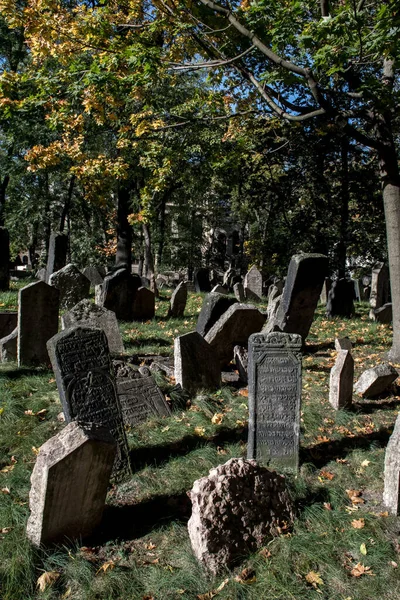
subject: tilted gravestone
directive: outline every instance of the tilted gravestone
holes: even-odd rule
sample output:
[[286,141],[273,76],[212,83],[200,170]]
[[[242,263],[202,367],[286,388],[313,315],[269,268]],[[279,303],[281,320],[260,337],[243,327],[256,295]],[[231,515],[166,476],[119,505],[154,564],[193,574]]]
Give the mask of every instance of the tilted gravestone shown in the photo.
[[387,446],[385,456],[384,483],[383,503],[388,509],[391,514],[400,515],[400,413],[396,420],[394,429]]
[[18,327],[16,327],[9,335],[1,339],[0,340],[0,362],[17,361],[17,353],[18,331]]
[[349,350],[339,350],[336,361],[334,366],[331,370],[330,376],[329,399],[330,404],[337,410],[344,408],[350,408],[352,404],[353,383],[354,375],[354,360]]
[[260,299],[262,295],[263,280],[261,272],[253,265],[250,270],[246,273],[244,281],[245,294],[247,288],[257,296]]
[[376,309],[371,309],[370,314],[370,318],[374,321],[385,324],[389,324],[393,321],[393,316],[392,303],[387,303]]
[[354,387],[354,391],[362,396],[362,397],[371,398],[384,392],[398,377],[398,373],[396,369],[389,364],[385,363],[382,363],[363,372]]
[[26,286],[19,291],[18,312],[18,365],[37,365],[49,363],[49,357],[46,344],[48,340],[58,333],[59,290],[41,281]]
[[172,295],[169,308],[168,317],[176,318],[179,317],[183,317],[186,306],[187,300],[187,286],[185,282],[181,282],[177,286]]
[[346,336],[347,337],[340,338],[336,338],[335,341],[335,347],[336,351],[347,350],[351,351],[352,349],[352,343],[350,339]]
[[325,278],[323,284],[321,292],[319,301],[320,303],[325,305],[327,304],[329,292],[331,288],[332,282],[330,278]]
[[104,268],[100,267],[93,266],[89,266],[84,268],[82,272],[89,280],[91,285],[94,286],[102,284],[106,274]]
[[274,332],[267,334],[253,334],[249,340],[249,362],[248,366],[249,392],[249,417],[248,458],[253,458],[271,466],[279,471],[288,469],[297,471],[299,458],[300,410],[301,398],[301,354],[302,340],[300,335]]
[[300,334],[304,342],[309,332],[321,292],[322,287],[328,268],[328,258],[320,254],[300,254],[292,257],[289,266],[286,280],[277,314],[273,320],[267,322],[266,332],[276,330],[288,333]]
[[18,312],[0,312],[0,339],[7,336],[17,327],[18,317]]
[[52,232],[50,238],[49,242],[48,257],[46,271],[46,281],[49,281],[50,276],[61,269],[66,265],[68,246],[68,237],[66,234],[58,232]]
[[211,293],[216,293],[223,294],[225,295],[229,293],[227,289],[228,288],[226,288],[219,284],[217,284],[212,288]]
[[49,284],[60,291],[60,308],[70,309],[83,299],[89,297],[90,283],[87,277],[84,276],[74,264],[70,263],[58,271],[52,274],[49,279]]
[[63,331],[49,340],[47,345],[66,421],[74,420],[99,424],[108,428],[118,444],[118,450],[113,471],[115,480],[122,479],[130,474],[128,447],[122,416],[121,406],[118,399],[114,374],[105,333],[101,330],[81,327],[74,327]]
[[199,314],[196,329],[197,332],[204,337],[212,327],[218,320],[232,305],[236,303],[236,300],[223,294],[210,293],[204,298],[201,310]]
[[149,319],[153,319],[155,315],[155,295],[152,291],[145,287],[140,287],[136,292],[134,297],[133,306],[133,319],[140,321],[145,321]]
[[243,284],[239,282],[239,283],[234,284],[233,289],[234,294],[237,301],[241,303],[245,302],[245,297]]
[[35,546],[46,545],[76,539],[84,538],[91,534],[101,522],[108,486],[116,452],[116,444],[108,430],[91,424],[87,425],[72,422],[59,433],[41,446],[31,478],[31,486],[29,501],[31,513],[27,525],[27,536]]
[[372,270],[371,290],[370,297],[370,305],[372,309],[377,309],[390,301],[390,287],[389,268],[383,263],[377,263]]
[[114,312],[118,320],[129,321],[133,321],[133,306],[135,295],[141,284],[140,276],[131,274],[127,269],[120,269],[106,276],[100,289],[96,296],[96,303]]
[[234,355],[236,367],[238,372],[240,381],[246,384],[248,383],[248,349],[238,345],[237,344],[234,348]]
[[205,268],[199,268],[195,273],[194,277],[194,281],[195,287],[196,292],[210,292],[211,290],[210,276],[209,269]]
[[9,290],[10,278],[9,266],[10,260],[10,255],[9,234],[8,230],[4,227],[0,227],[0,291],[5,291]]
[[70,311],[63,314],[61,318],[63,329],[72,327],[78,325],[91,328],[99,328],[105,331],[108,342],[109,349],[111,353],[118,354],[124,352],[124,346],[115,313],[93,303],[88,299],[84,299],[74,306]]
[[180,385],[191,394],[195,394],[202,389],[208,389],[212,390],[220,387],[221,381],[221,376],[218,358],[212,348],[198,332],[191,332],[175,338],[174,349],[174,354],[175,376],[176,383]]
[[328,295],[328,299],[326,307],[326,313],[327,317],[331,318],[336,316],[340,316],[350,318],[354,313],[354,304],[355,294],[353,281],[342,278],[338,280],[333,281]]

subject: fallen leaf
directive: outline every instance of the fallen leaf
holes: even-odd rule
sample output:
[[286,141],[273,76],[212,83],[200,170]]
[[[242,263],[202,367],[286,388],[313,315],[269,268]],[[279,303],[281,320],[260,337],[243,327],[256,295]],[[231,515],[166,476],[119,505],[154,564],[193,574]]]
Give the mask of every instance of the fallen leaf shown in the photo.
[[115,562],[111,560],[104,563],[100,567],[96,573],[96,575],[97,575],[102,572],[105,573],[106,571],[114,569],[115,565]]
[[165,432],[169,430],[170,428],[171,427],[167,426],[163,428],[162,427],[161,432]]
[[222,422],[223,418],[224,415],[221,413],[215,413],[212,418],[211,421],[213,424],[219,424]]
[[238,393],[242,396],[247,397],[248,397],[249,393],[248,388],[244,388],[240,389]]
[[235,576],[235,581],[241,584],[247,584],[254,583],[256,580],[256,574],[253,568],[244,568],[239,575]]
[[327,502],[324,502],[323,505],[326,510],[332,511],[332,508],[331,503]]
[[152,550],[156,548],[156,545],[151,542],[150,542],[144,546],[148,550]]
[[335,475],[334,474],[330,472],[325,470],[321,470],[320,473],[320,477],[324,479],[332,480],[333,479]]
[[367,460],[362,461],[361,466],[366,467],[370,464],[370,461],[366,459]]
[[398,564],[394,561],[390,561],[390,563],[393,568],[397,568],[398,566]]
[[6,534],[10,532],[13,529],[10,527],[5,527],[1,529],[0,528],[0,533],[2,534]]
[[14,464],[6,466],[0,470],[0,473],[6,473],[11,472],[14,468],[15,465]]
[[227,454],[227,450],[223,449],[223,448],[218,446],[217,449],[217,454],[221,455],[225,455]]
[[63,594],[61,598],[63,599],[61,600],[65,600],[71,595],[72,591],[71,587],[68,587],[64,594]]
[[272,555],[270,551],[266,548],[264,548],[259,551],[259,555],[266,559],[266,560],[270,558]]
[[353,504],[357,505],[358,504],[364,504],[364,500],[360,497],[362,492],[360,490],[348,489],[347,488],[346,492],[350,499],[352,503]]
[[323,585],[324,583],[319,573],[314,571],[310,571],[305,577],[306,581],[310,584],[315,588],[319,585]]
[[35,447],[34,445],[32,448],[32,452],[37,456],[39,453],[40,449]]
[[364,528],[365,524],[365,520],[362,518],[358,519],[354,519],[351,523],[352,527],[356,529],[360,529]]
[[195,426],[194,431],[195,435],[202,437],[206,436],[205,435],[205,428],[203,427],[198,427],[200,426],[196,427]]
[[55,571],[50,571],[48,572],[44,572],[37,580],[36,585],[42,593],[43,592],[47,589],[47,588],[51,586],[59,579],[60,575],[60,573]]
[[370,575],[374,575],[369,566],[364,566],[363,564],[359,563],[351,570],[351,575],[356,578],[360,577],[365,574]]
[[379,513],[379,516],[385,518],[389,516],[389,515],[388,511],[384,511],[384,512]]
[[367,555],[367,553],[366,544],[364,543],[363,542],[360,546],[360,550],[361,554],[366,555]]
[[1,493],[6,494],[10,494],[10,489],[7,487],[2,488],[1,491],[0,489]]
[[197,595],[198,600],[210,600],[216,596],[227,584],[229,582],[229,578],[227,578],[214,590],[212,590],[204,594],[201,594]]

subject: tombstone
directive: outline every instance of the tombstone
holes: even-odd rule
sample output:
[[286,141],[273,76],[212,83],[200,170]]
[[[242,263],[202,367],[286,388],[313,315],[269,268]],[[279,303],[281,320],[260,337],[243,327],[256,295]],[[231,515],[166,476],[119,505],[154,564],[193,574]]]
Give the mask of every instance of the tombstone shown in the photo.
[[239,282],[240,283],[235,283],[233,287],[233,292],[237,301],[240,303],[244,303],[245,299],[244,289],[243,284]]
[[222,285],[230,290],[232,286],[232,280],[235,275],[236,277],[236,271],[234,268],[230,267],[226,272],[224,272]]
[[0,227],[0,291],[9,291],[10,273],[9,269],[10,265],[10,253],[9,234],[8,230],[4,227]]
[[124,353],[124,346],[115,313],[93,303],[88,299],[84,299],[74,306],[70,311],[63,314],[61,318],[62,328],[64,329],[79,325],[85,327],[102,329],[106,335],[110,352],[116,354]]
[[18,312],[18,365],[30,365],[37,366],[43,364],[48,364],[49,358],[46,345],[48,340],[58,333],[58,326],[59,300],[60,295],[59,290],[41,281],[30,284],[19,291]]
[[266,334],[253,334],[249,340],[249,364],[248,368],[249,390],[249,415],[248,458],[253,458],[278,470],[290,470],[297,471],[299,458],[300,410],[301,398],[301,354],[302,340],[300,335],[277,332]]
[[219,283],[212,288],[211,293],[216,293],[223,294],[225,295],[229,293],[227,289],[221,285]]
[[131,373],[125,372],[124,376],[117,375],[117,390],[119,401],[121,406],[123,419],[125,426],[133,427],[144,422],[152,416],[170,416],[171,411],[165,400],[164,396],[151,375],[146,373],[145,375],[131,371]]
[[260,297],[256,294],[249,288],[244,287],[245,302],[249,303],[253,302],[257,303],[261,301],[261,297]]
[[17,361],[17,353],[18,331],[18,327],[16,327],[9,335],[0,339],[0,362]]
[[155,294],[146,287],[140,287],[137,291],[134,297],[133,308],[133,320],[142,321],[146,321],[154,318],[155,314]]
[[328,267],[328,258],[320,254],[300,254],[292,257],[289,265],[287,277],[276,316],[273,320],[268,322],[265,331],[278,330],[288,333],[296,333],[302,336],[304,342],[309,332]]
[[244,281],[245,294],[247,288],[256,295],[259,299],[262,297],[262,289],[263,281],[261,272],[257,268],[257,267],[253,265],[250,270],[246,273]]
[[269,286],[268,291],[268,303],[275,299],[275,298],[280,296],[282,293],[282,291],[280,291],[280,288],[274,284],[273,284]]
[[0,339],[7,336],[17,327],[18,317],[18,312],[0,312]]
[[372,271],[370,305],[372,309],[377,309],[390,301],[390,289],[389,268],[383,263],[377,263],[374,267]]
[[42,268],[38,270],[35,275],[36,279],[40,280],[41,281],[47,282],[48,278],[47,277],[47,270],[44,268]]
[[106,276],[100,290],[96,290],[97,294],[96,303],[114,312],[118,320],[129,321],[133,321],[133,308],[134,298],[139,287],[141,287],[141,280],[139,276],[132,274],[126,269],[120,269]]
[[331,288],[332,282],[330,278],[325,278],[323,284],[320,296],[319,302],[324,305],[326,305],[327,304],[329,292]]
[[393,316],[392,307],[392,303],[387,303],[377,309],[370,309],[370,318],[374,321],[379,323],[388,324],[392,323]]
[[141,276],[141,287],[145,287],[149,289],[150,287],[150,279],[147,277]]
[[362,299],[362,294],[360,284],[358,279],[351,279],[352,282],[354,287],[354,297],[356,301],[360,302]]
[[277,315],[281,300],[282,296],[280,295],[276,295],[275,298],[272,294],[268,302],[267,311],[267,318],[268,322],[273,323]]
[[66,234],[58,232],[52,232],[50,237],[49,244],[46,272],[47,281],[49,281],[50,276],[54,273],[62,269],[66,265],[68,246],[68,237]]
[[206,334],[205,339],[215,349],[221,365],[228,364],[233,357],[233,350],[235,345],[239,345],[247,347],[249,336],[253,333],[260,331],[264,324],[265,320],[265,316],[253,306],[244,304],[235,303],[226,311]]
[[236,300],[221,294],[210,293],[204,298],[201,310],[199,314],[196,329],[197,332],[204,337],[212,327],[218,320],[232,305],[236,303]]
[[385,455],[384,483],[383,504],[387,507],[389,512],[394,515],[400,515],[400,413],[397,417],[392,435],[390,436]]
[[351,351],[352,349],[352,343],[348,337],[346,336],[347,337],[340,338],[336,338],[335,341],[335,347],[336,351],[346,350]]
[[176,318],[183,317],[186,306],[187,300],[187,286],[185,282],[181,282],[176,288],[173,293],[171,298],[170,305],[168,313],[168,317]]
[[155,357],[150,366],[150,372],[163,372],[168,377],[175,377],[175,371],[174,366],[173,359],[164,357]]
[[397,370],[387,363],[382,363],[363,372],[358,380],[355,384],[354,391],[362,396],[362,397],[371,398],[382,393],[397,379],[398,375]]
[[177,384],[190,393],[195,394],[203,389],[208,390],[213,390],[219,388],[221,384],[221,377],[218,359],[213,349],[198,332],[191,332],[175,338],[174,349],[175,379]]
[[247,348],[237,345],[234,348],[234,357],[237,370],[239,375],[239,379],[246,384],[248,383],[248,353]]
[[350,408],[352,404],[353,381],[354,375],[354,360],[349,350],[339,350],[334,367],[331,370],[330,376],[329,399],[330,403],[336,410]]
[[326,307],[326,314],[328,318],[332,318],[338,316],[350,318],[354,313],[354,285],[352,281],[343,278],[338,280],[333,281],[328,295],[328,299]]
[[[102,269],[95,266],[87,266],[89,267],[85,267],[83,271],[83,275],[89,279],[91,287],[92,286],[101,285],[103,282],[105,275],[105,271]],[[100,271],[100,269],[104,274],[103,276]]]
[[49,278],[49,284],[59,290],[60,294],[60,308],[70,309],[83,299],[89,296],[90,286],[90,281],[78,270],[76,266],[71,263],[54,273]]
[[27,536],[35,546],[48,545],[55,543],[67,542],[74,539],[80,540],[92,534],[101,522],[112,468],[116,452],[116,443],[107,429],[91,424],[81,424],[73,422],[41,446],[31,477],[31,488],[29,496],[30,514],[27,525]]
[[255,552],[269,540],[280,533],[283,524],[289,525],[293,522],[294,514],[293,506],[286,488],[285,477],[258,464],[253,460],[246,460],[242,458],[232,458],[226,463],[210,470],[209,475],[194,482],[192,490],[189,494],[192,502],[192,514],[188,524],[188,531],[193,551],[198,560],[214,575],[233,567],[251,552]]
[[118,445],[118,449],[113,471],[115,480],[120,480],[130,474],[128,446],[123,423],[121,407],[117,395],[113,368],[110,357],[106,335],[103,330],[80,327],[74,327],[63,331],[49,340],[47,345],[66,421],[77,420],[83,422],[94,423],[108,427]]
[[209,269],[205,268],[199,268],[195,273],[194,278],[195,288],[196,292],[211,292],[211,284],[209,278]]

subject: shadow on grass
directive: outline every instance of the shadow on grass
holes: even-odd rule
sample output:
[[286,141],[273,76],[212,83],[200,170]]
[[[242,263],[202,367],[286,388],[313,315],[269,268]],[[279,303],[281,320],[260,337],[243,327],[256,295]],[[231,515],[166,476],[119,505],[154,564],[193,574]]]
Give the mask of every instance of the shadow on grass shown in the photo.
[[314,354],[320,351],[330,349],[334,349],[334,341],[329,341],[331,342],[311,343],[307,343],[303,348],[303,352],[305,355],[308,354]]
[[340,458],[346,457],[351,451],[360,449],[367,450],[373,447],[386,447],[393,429],[386,428],[382,428],[377,431],[370,434],[352,437],[345,437],[338,440],[332,440],[328,442],[323,442],[315,445],[309,448],[300,448],[300,464],[309,463],[313,465],[317,468],[321,468],[331,461]]
[[130,460],[132,472],[136,472],[144,468],[146,465],[159,466],[167,462],[173,458],[185,455],[196,449],[209,445],[220,446],[230,443],[237,443],[241,441],[247,441],[248,433],[247,427],[234,429],[221,429],[218,434],[211,438],[204,438],[194,435],[188,435],[178,441],[168,444],[149,446],[134,449],[130,451]]
[[9,370],[5,369],[0,371],[0,379],[2,375],[7,378],[12,380],[19,379],[24,377],[28,377],[42,375],[48,375],[53,373],[49,368],[41,366],[36,368],[32,367],[24,367],[14,368]]
[[125,344],[126,347],[134,347],[134,348],[143,346],[156,345],[167,347],[165,346],[171,346],[171,342],[164,340],[166,339],[155,337],[148,337],[141,339],[134,340],[136,339],[131,339],[127,342]]
[[353,403],[352,407],[355,412],[362,414],[370,414],[376,411],[381,410],[397,410],[400,406],[400,398],[388,398],[388,394],[383,394],[379,397],[378,397],[373,401],[369,401],[359,402]]

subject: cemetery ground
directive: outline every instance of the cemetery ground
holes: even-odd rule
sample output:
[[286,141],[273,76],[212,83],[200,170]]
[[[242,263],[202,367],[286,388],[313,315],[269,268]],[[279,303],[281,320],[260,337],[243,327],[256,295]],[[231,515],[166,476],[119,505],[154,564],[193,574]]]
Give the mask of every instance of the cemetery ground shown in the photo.
[[[189,397],[174,390],[174,379],[157,373],[157,381],[171,405],[173,416],[152,419],[128,432],[133,478],[109,490],[102,527],[92,539],[44,550],[34,549],[25,536],[31,473],[39,446],[65,426],[57,417],[62,410],[52,370],[19,368],[13,362],[0,365],[0,599],[5,600],[37,599],[104,600],[246,599],[303,600],[317,598],[348,600],[400,599],[400,519],[390,516],[382,504],[384,454],[400,405],[400,388],[396,387],[375,400],[363,400],[354,394],[352,411],[334,411],[328,400],[329,372],[335,361],[334,338],[347,336],[352,340],[356,379],[366,369],[384,360],[384,353],[390,346],[390,326],[369,322],[367,304],[358,303],[354,319],[327,321],[322,306],[318,309],[303,358],[302,430],[299,475],[287,477],[290,491],[297,508],[293,529],[283,529],[280,537],[267,542],[259,553],[247,556],[235,570],[213,578],[205,572],[192,553],[186,525],[192,508],[187,494],[196,479],[208,474],[209,469],[233,457],[246,456],[248,406],[246,388],[225,383],[220,391]],[[148,353],[172,357],[174,337],[194,330],[204,295],[190,293],[183,319],[167,319],[170,292],[162,290],[153,322],[121,324],[127,354],[143,359]],[[11,291],[0,295],[0,310],[16,310],[17,286],[15,282]]]

